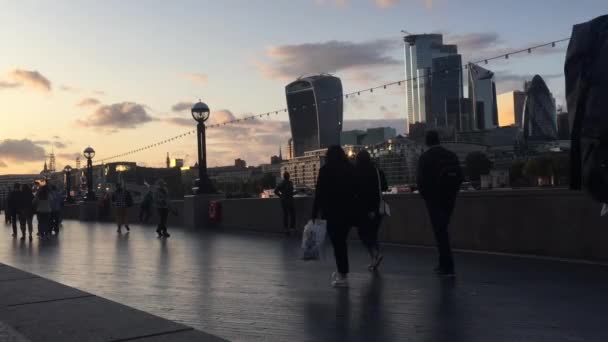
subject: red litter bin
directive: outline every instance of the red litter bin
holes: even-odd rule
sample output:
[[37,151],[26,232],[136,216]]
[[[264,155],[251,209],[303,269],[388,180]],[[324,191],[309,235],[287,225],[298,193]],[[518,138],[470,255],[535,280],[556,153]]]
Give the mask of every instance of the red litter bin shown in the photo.
[[219,223],[221,220],[221,202],[217,201],[211,201],[209,204],[209,221],[213,223]]

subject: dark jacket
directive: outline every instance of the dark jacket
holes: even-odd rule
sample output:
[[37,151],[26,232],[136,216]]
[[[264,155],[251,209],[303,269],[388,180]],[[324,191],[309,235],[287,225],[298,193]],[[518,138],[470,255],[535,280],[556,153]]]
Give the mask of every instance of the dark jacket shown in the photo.
[[19,198],[20,191],[16,190],[12,190],[9,194],[7,198],[7,209],[9,213],[14,213],[18,210],[18,206]]
[[450,189],[443,189],[440,185],[440,178],[442,170],[441,165],[448,163],[456,166],[461,173],[458,157],[452,152],[440,146],[433,146],[423,153],[419,159],[418,166],[417,182],[419,191],[422,197],[426,200],[440,199],[444,197],[456,196],[458,191]]
[[354,167],[347,162],[332,165],[326,164],[320,168],[316,186],[312,217],[317,218],[320,212],[322,218],[328,220],[335,220],[345,222],[351,220],[355,201]]
[[28,215],[33,215],[34,209],[33,200],[34,202],[34,196],[32,192],[28,190],[26,191],[21,191],[19,192],[18,201],[18,205],[17,210],[22,213]]
[[294,189],[293,182],[290,180],[284,180],[275,188],[274,192],[277,196],[281,198],[282,201],[286,202],[293,201],[294,193]]
[[[377,213],[379,210],[379,204],[381,195],[379,190],[386,191],[388,188],[387,182],[383,171],[377,168],[372,164],[368,165],[360,166],[355,167],[355,184],[356,206],[361,213],[367,214],[371,212]],[[380,187],[378,183],[378,172],[380,177]]]

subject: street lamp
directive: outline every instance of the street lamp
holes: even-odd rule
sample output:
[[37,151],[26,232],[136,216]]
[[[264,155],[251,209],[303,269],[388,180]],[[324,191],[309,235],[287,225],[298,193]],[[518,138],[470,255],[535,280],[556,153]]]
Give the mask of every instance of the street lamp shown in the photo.
[[70,165],[66,165],[63,170],[65,175],[65,186],[66,196],[65,201],[68,202],[72,202],[71,191],[72,186],[71,185],[71,178],[72,168]]
[[86,173],[87,183],[87,189],[86,200],[91,201],[95,200],[95,193],[93,190],[93,169],[92,160],[95,155],[95,150],[89,146],[83,152],[84,157],[87,159],[87,169]]
[[200,101],[194,105],[191,110],[192,117],[197,123],[197,137],[199,182],[197,192],[199,194],[209,194],[214,192],[213,188],[207,173],[206,138],[206,130],[205,121],[209,120],[210,112],[209,107],[204,103]]

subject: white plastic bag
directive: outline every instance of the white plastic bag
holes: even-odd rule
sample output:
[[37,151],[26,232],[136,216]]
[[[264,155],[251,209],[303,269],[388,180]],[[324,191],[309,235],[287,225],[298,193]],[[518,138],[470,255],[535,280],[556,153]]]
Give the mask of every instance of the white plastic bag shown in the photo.
[[320,260],[322,256],[322,247],[325,239],[326,233],[326,221],[322,220],[315,220],[314,223],[311,219],[305,226],[302,238],[302,260]]
[[600,216],[604,216],[608,215],[608,204],[604,203],[602,207]]

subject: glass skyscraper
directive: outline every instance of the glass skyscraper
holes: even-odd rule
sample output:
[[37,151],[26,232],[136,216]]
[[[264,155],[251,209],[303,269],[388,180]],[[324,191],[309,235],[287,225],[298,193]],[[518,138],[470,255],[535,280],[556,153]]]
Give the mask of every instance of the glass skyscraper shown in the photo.
[[319,75],[299,79],[286,86],[286,96],[292,135],[293,157],[303,156],[305,152],[326,148],[332,145],[340,145],[340,135],[342,131],[343,117],[343,95],[341,79],[330,75]]
[[541,76],[537,75],[530,82],[526,82],[525,87],[526,98],[525,99],[523,113],[523,123],[524,137],[529,140],[557,140],[557,112],[554,98]]
[[477,125],[476,129],[482,130],[496,128],[498,125],[498,115],[496,95],[496,88],[494,78],[494,73],[475,64],[468,63],[468,95],[473,105],[483,101],[483,111],[478,111],[478,105],[472,107],[471,113]]
[[[426,124],[429,120],[436,121],[432,116],[433,107],[437,108],[443,106],[445,114],[446,98],[440,99],[444,95],[439,94],[432,99],[432,76],[435,72],[433,63],[434,59],[458,54],[456,45],[444,45],[442,34],[420,34],[404,36],[404,56],[406,83],[406,108],[408,121],[406,125],[406,131],[409,131],[409,125],[422,122]],[[462,84],[461,77],[449,77],[444,80],[445,84],[440,87],[437,82],[434,86],[446,94],[461,92]],[[454,63],[455,59],[450,59],[436,63],[435,68],[441,68]],[[440,116],[441,121],[446,121]],[[434,125],[435,121],[428,124]]]

